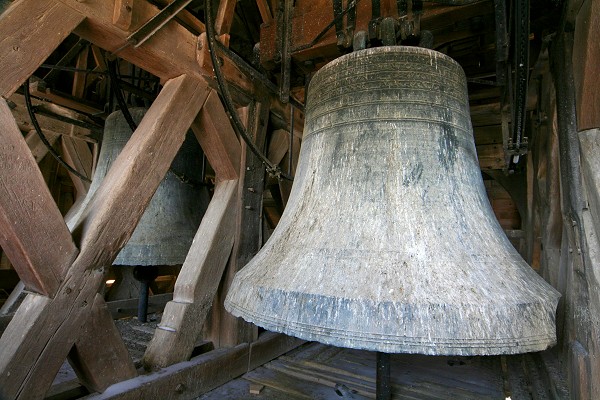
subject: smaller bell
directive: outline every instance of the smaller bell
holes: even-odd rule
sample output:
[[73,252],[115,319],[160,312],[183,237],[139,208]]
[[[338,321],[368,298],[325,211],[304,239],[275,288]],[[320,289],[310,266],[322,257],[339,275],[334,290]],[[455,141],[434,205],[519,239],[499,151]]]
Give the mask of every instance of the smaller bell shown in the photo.
[[[149,287],[159,273],[159,266],[173,266],[182,265],[210,200],[208,190],[205,186],[198,185],[202,179],[202,151],[194,135],[188,134],[165,177],[158,187],[128,242],[120,251],[113,264],[120,267],[116,273],[119,279],[106,295],[110,298],[130,298],[139,295],[138,318],[139,322],[146,322],[147,315]],[[89,191],[81,205],[72,217],[67,217],[67,224],[71,230],[77,225],[92,197],[99,187],[112,164],[132,136],[132,131],[120,110],[109,115],[105,123],[104,134],[97,167]],[[143,108],[132,108],[130,113],[135,123],[139,124],[147,110]]]

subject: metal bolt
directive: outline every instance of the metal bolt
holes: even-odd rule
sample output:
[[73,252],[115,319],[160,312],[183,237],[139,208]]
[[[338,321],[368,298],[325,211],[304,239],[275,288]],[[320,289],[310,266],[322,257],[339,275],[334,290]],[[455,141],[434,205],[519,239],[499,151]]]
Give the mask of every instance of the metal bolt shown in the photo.
[[175,392],[180,394],[184,392],[186,390],[186,386],[182,383],[180,383],[176,386],[175,391]]
[[252,193],[254,193],[257,191],[252,187],[248,187],[247,190]]

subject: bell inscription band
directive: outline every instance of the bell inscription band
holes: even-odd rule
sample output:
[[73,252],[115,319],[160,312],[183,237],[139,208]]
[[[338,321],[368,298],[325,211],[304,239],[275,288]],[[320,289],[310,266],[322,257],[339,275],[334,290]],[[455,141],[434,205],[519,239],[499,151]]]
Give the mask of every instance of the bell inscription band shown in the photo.
[[308,94],[305,135],[291,197],[281,220],[268,242],[252,261],[236,275],[225,303],[226,310],[266,329],[337,346],[393,353],[418,353],[434,355],[476,355],[511,354],[543,350],[555,343],[555,310],[560,295],[530,268],[509,242],[493,214],[482,181],[473,138],[464,72],[454,60],[440,53],[424,48],[393,46],[358,51],[336,59],[318,71],[311,82]]

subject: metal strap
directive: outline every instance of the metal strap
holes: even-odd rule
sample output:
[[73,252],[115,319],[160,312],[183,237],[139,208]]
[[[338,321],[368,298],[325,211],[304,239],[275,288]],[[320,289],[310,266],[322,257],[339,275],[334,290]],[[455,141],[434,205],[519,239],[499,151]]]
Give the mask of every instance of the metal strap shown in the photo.
[[193,0],[174,0],[160,11],[137,30],[127,37],[126,43],[114,52],[113,54],[117,53],[129,46],[132,45],[136,48],[140,46],[172,19]]

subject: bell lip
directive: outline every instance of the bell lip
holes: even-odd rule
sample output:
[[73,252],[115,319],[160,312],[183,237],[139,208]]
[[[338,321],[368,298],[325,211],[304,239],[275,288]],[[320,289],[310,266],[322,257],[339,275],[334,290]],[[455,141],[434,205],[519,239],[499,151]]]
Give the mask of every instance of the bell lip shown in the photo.
[[[478,356],[519,354],[542,351],[557,345],[556,329],[541,330],[537,328],[536,332],[543,331],[543,333],[529,336],[475,339],[471,338],[437,338],[401,336],[379,334],[379,338],[357,337],[347,338],[343,334],[331,333],[331,328],[314,325],[304,329],[296,327],[301,324],[279,318],[265,318],[265,313],[243,307],[233,302],[229,294],[225,301],[225,309],[236,317],[240,317],[269,331],[281,333],[309,341],[314,341],[333,346],[388,353],[416,354],[446,356]],[[536,321],[536,325],[544,325],[555,328],[555,311],[551,316],[551,321]],[[551,310],[555,310],[560,296],[552,296],[553,304]],[[339,329],[340,333],[345,330]],[[317,331],[322,330],[323,334]]]

